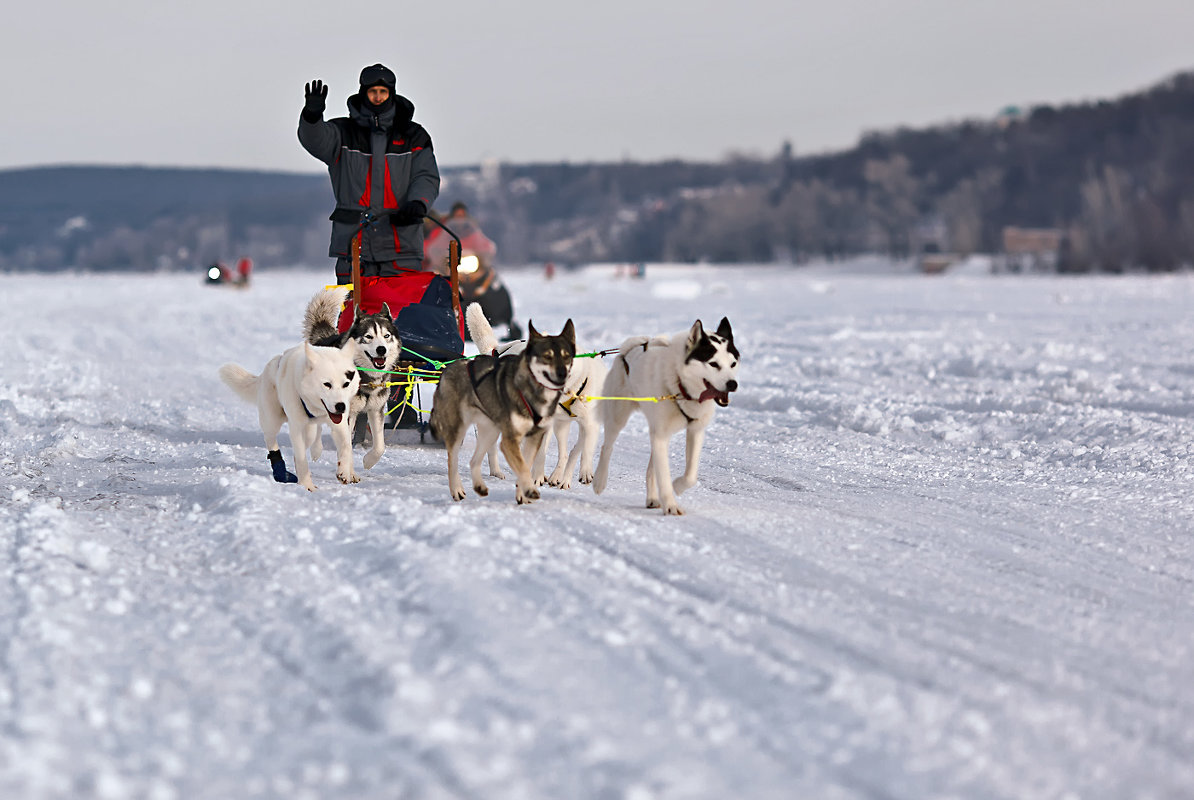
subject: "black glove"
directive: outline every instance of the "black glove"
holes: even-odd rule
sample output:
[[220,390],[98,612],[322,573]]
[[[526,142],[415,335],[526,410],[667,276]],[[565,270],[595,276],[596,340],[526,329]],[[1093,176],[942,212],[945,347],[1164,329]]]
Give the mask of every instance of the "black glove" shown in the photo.
[[391,213],[391,221],[394,226],[405,226],[420,223],[426,215],[427,211],[426,205],[422,201],[416,200],[411,200],[403,203],[401,207]]
[[316,122],[321,118],[326,106],[326,99],[328,92],[328,87],[319,79],[305,85],[305,105],[303,111],[303,117],[310,122]]

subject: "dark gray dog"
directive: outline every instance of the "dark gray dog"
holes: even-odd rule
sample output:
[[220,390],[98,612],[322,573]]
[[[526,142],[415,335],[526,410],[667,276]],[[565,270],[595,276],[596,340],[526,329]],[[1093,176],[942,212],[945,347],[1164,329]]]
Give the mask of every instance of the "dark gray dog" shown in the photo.
[[458,469],[458,454],[468,428],[475,423],[477,429],[477,447],[469,463],[474,490],[482,497],[489,493],[480,473],[483,458],[500,436],[500,449],[516,475],[516,499],[519,504],[528,503],[541,497],[531,475],[531,463],[562,394],[575,356],[575,335],[573,323],[569,318],[559,336],[540,335],[531,323],[525,349],[520,354],[501,357],[486,355],[450,363],[443,371],[434,395],[430,423],[431,435],[445,443],[448,453],[449,487],[453,499],[462,500],[465,496]]
[[[318,292],[309,303],[304,316],[303,333],[305,339],[313,345],[341,347],[349,338],[357,342],[356,365],[360,371],[360,386],[349,407],[349,429],[354,435],[360,414],[365,413],[372,436],[372,449],[363,457],[363,465],[367,470],[376,465],[385,450],[383,416],[391,388],[385,384],[393,378],[385,372],[363,370],[394,370],[401,353],[401,339],[387,305],[383,304],[381,311],[374,314],[362,314],[358,308],[353,324],[345,333],[338,332],[337,322],[348,291],[342,287],[336,287]],[[318,458],[318,443],[313,449],[313,457]]]

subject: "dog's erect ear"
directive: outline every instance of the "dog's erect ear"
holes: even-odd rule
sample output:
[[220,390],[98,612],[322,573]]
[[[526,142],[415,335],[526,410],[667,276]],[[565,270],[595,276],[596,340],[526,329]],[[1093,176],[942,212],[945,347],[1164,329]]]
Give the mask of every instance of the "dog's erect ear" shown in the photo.
[[727,317],[723,317],[717,329],[716,333],[720,336],[730,341],[733,341],[733,335],[730,323]]
[[569,318],[560,334],[563,338],[567,339],[571,345],[575,348],[575,331],[573,322],[571,318]]
[[313,363],[317,353],[314,350],[312,345],[308,342],[304,342],[305,350],[305,359],[304,372],[310,372],[313,368]]
[[528,337],[528,341],[532,339],[540,337],[541,335],[535,328],[532,321],[528,319],[528,329],[529,333]]
[[393,320],[393,318],[387,303],[383,302],[381,309],[379,313],[387,319],[391,321]]
[[687,343],[687,350],[691,353],[706,337],[701,321],[698,318],[694,323],[689,332]]
[[358,348],[358,344],[356,339],[352,337],[347,337],[344,343],[340,348],[341,353],[347,354],[351,357],[355,357],[356,352]]

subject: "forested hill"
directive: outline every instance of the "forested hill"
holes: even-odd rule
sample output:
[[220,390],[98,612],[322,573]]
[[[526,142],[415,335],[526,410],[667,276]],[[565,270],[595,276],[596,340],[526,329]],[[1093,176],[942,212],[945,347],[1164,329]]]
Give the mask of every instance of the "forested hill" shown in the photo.
[[[927,237],[954,253],[998,251],[1004,226],[1058,228],[1070,242],[1066,267],[1073,269],[1170,268],[1194,263],[1194,71],[1119,99],[1005,110],[986,119],[864,134],[856,147],[836,153],[804,156],[785,146],[769,157],[731,157],[716,163],[495,164],[445,169],[440,208],[465,200],[498,246],[504,263],[657,260],[769,261],[875,252],[906,255]],[[176,269],[249,254],[262,266],[324,260],[332,198],[325,174],[106,167],[53,167],[0,172],[0,269]]]
[[0,171],[0,265],[8,269],[57,267],[167,269],[254,252],[264,262],[284,263],[302,259],[305,232],[315,224],[320,213],[326,219],[331,196],[326,176],[246,171],[129,167],[63,166]]

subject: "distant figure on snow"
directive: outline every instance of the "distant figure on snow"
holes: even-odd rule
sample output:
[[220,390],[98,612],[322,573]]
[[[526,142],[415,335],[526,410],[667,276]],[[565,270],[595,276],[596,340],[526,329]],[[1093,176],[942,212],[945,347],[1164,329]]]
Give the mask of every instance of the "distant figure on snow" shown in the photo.
[[237,273],[234,281],[237,286],[243,288],[247,288],[249,284],[252,270],[252,260],[246,256],[239,259],[237,266]]
[[414,104],[396,92],[396,75],[382,64],[374,64],[361,71],[358,92],[347,99],[348,116],[323,121],[328,87],[319,79],[307,84],[298,130],[299,141],[310,154],[327,164],[336,201],[329,254],[336,259],[336,282],[343,285],[352,281],[351,241],[360,232],[361,276],[397,275],[400,269],[420,269],[423,256],[423,219],[439,194],[440,177],[430,137],[423,127],[413,121]]
[[[496,257],[497,245],[484,234],[480,226],[471,216],[466,203],[458,201],[451,206],[449,214],[442,220],[461,241],[462,255],[474,255],[478,260],[478,267],[482,273],[489,272]],[[449,236],[438,226],[428,232],[424,250],[423,269],[447,275],[447,260]]]

